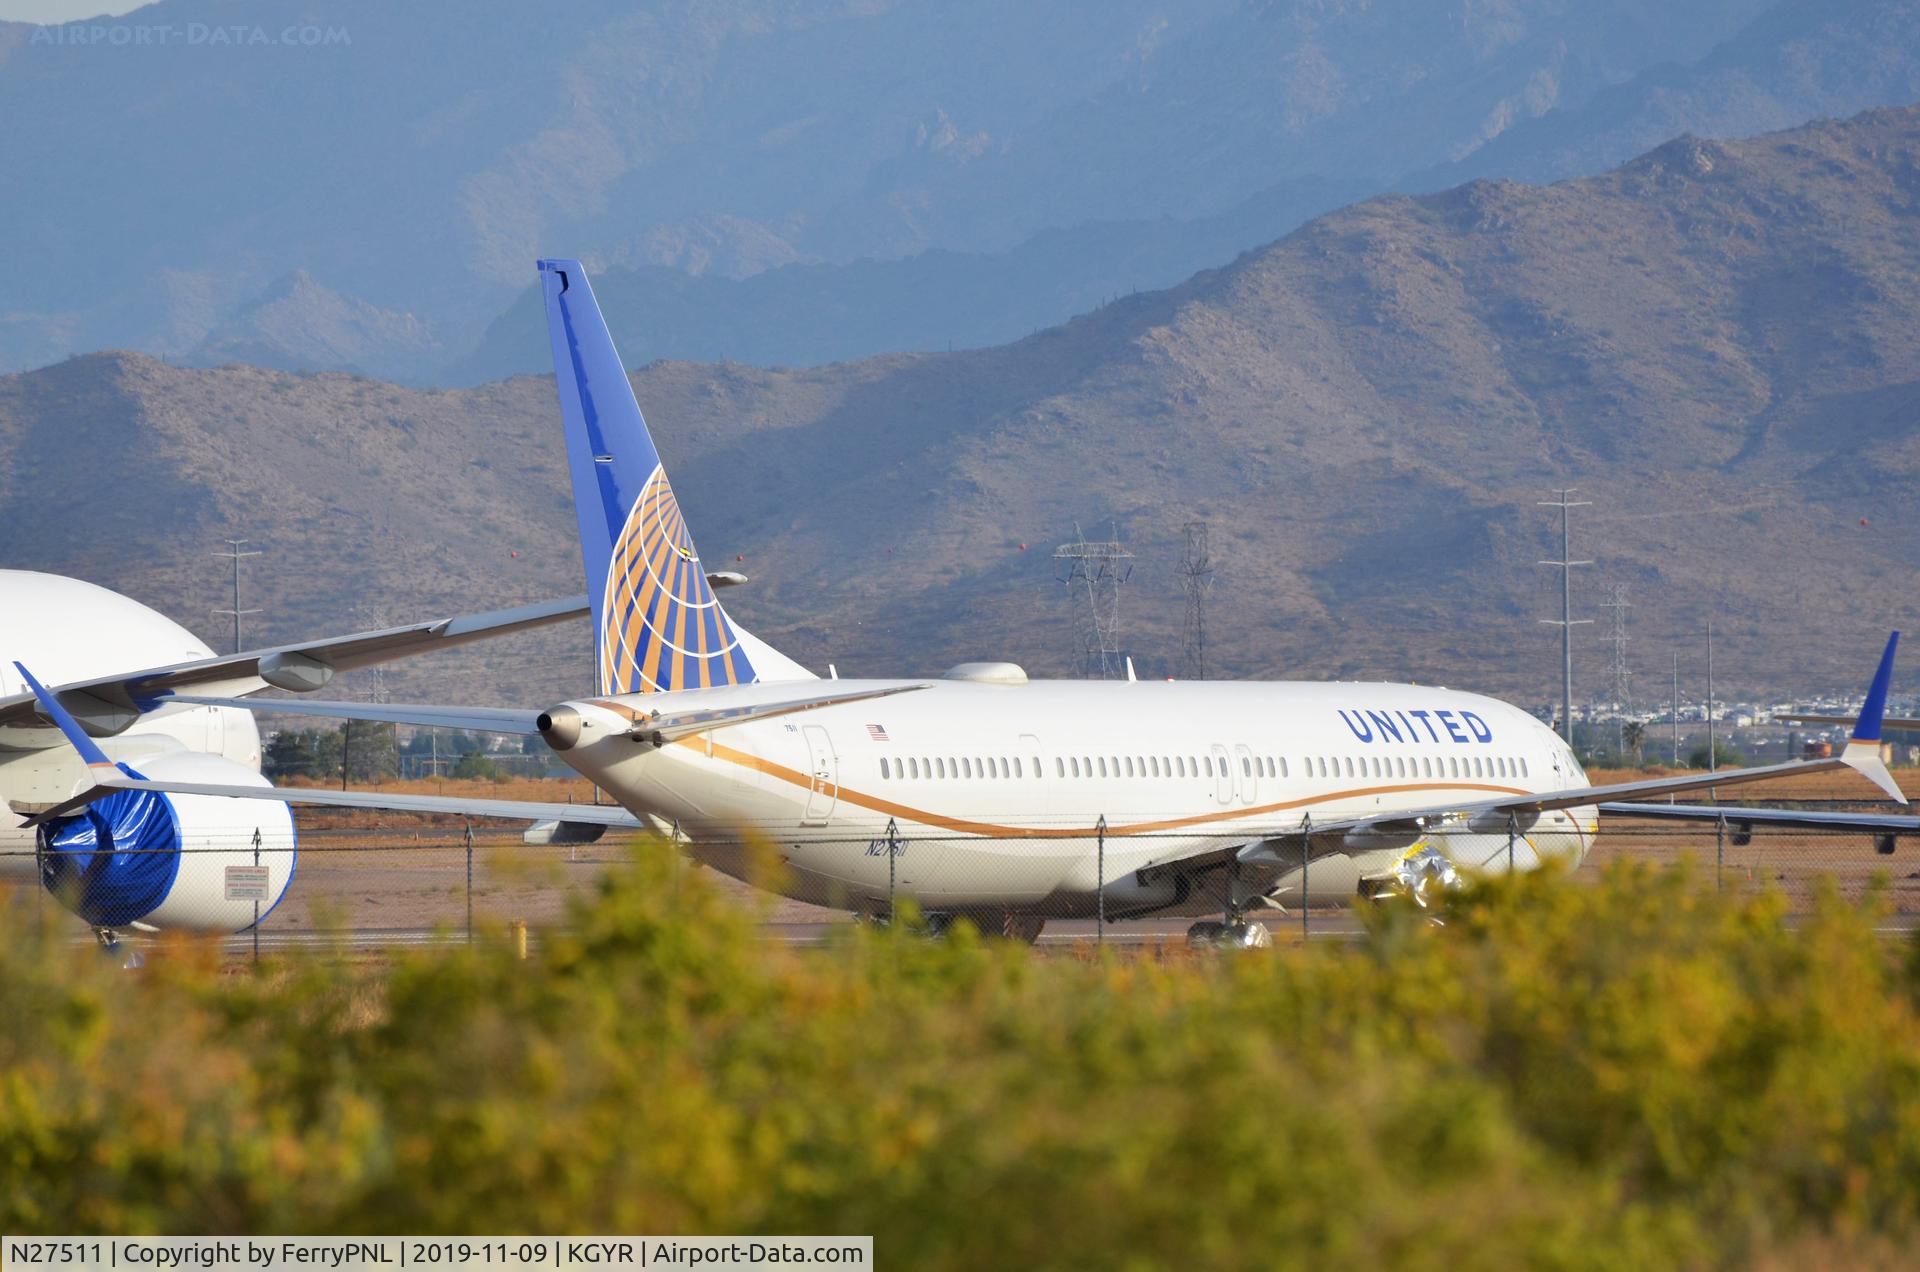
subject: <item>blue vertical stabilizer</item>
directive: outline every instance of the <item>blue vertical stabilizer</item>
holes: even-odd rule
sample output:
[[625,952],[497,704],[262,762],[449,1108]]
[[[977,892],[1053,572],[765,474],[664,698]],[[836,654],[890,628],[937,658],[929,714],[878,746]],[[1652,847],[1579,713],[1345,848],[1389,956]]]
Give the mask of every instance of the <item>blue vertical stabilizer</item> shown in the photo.
[[712,591],[609,332],[581,264],[571,260],[539,261],[589,596],[592,603],[601,693],[632,693],[750,683],[757,678],[740,639]]

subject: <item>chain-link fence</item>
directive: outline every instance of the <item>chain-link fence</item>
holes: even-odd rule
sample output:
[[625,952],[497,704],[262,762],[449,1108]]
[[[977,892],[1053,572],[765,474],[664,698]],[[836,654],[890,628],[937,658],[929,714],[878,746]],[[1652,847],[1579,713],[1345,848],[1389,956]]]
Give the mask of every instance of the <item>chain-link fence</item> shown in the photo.
[[[171,884],[168,918],[178,919],[189,885],[207,907],[221,907],[238,949],[318,946],[365,949],[493,936],[522,923],[535,934],[566,922],[570,906],[633,851],[669,851],[664,843],[612,832],[592,843],[527,844],[517,828],[455,824],[303,830],[293,881],[248,835],[142,861],[143,850],[102,855],[98,868],[48,872],[45,854],[0,852],[0,878],[16,883],[7,904],[37,924],[87,937],[90,924],[137,900],[124,891]],[[1034,925],[1020,921],[1026,904],[1062,908],[1061,894],[1041,897],[1014,872],[1033,841],[995,841],[944,832],[914,836],[895,831],[892,837],[812,841],[816,853],[860,863],[839,886],[813,879],[791,889],[806,899],[779,896],[731,877],[785,869],[781,842],[760,837],[681,844],[680,861],[754,911],[768,939],[814,944],[859,915],[879,921],[914,902],[934,926],[957,914],[1005,935],[1032,937]],[[1335,936],[1359,931],[1351,906],[1357,892],[1370,889],[1335,835],[1315,842],[1301,870],[1298,835],[1261,869],[1227,861],[1248,839],[1243,831],[1219,838],[1220,859],[1185,880],[1137,868],[1175,836],[1131,835],[1086,844],[1088,887],[1046,922],[1043,942],[1179,940],[1197,919],[1238,917],[1266,923],[1274,933]],[[1743,891],[1779,889],[1793,912],[1807,912],[1824,880],[1850,899],[1883,888],[1896,915],[1920,915],[1920,841],[1855,832],[1745,827],[1732,809],[1725,825],[1608,818],[1573,880],[1591,879],[1609,863],[1628,859],[1664,866],[1690,862],[1696,887]],[[1435,831],[1405,850],[1434,849],[1465,866],[1501,870],[1512,852],[1524,865],[1531,855],[1524,834],[1505,846],[1499,834]],[[1006,861],[1005,893],[1029,900],[997,908],[969,892],[964,902],[942,903],[967,886],[993,893],[992,852]],[[32,880],[50,872],[58,897]],[[104,924],[137,936],[138,921]],[[1190,854],[1195,836],[1177,836]],[[263,915],[248,932],[253,905]],[[702,856],[724,868],[704,870]]]

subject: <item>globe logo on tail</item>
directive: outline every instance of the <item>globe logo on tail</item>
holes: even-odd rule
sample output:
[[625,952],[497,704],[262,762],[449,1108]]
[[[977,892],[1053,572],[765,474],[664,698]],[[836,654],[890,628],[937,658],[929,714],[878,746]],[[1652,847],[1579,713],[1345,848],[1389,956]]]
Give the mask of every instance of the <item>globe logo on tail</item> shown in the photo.
[[656,466],[633,506],[614,549],[608,571],[599,656],[602,693],[646,693],[754,682],[755,675],[737,636],[712,591],[664,471]]

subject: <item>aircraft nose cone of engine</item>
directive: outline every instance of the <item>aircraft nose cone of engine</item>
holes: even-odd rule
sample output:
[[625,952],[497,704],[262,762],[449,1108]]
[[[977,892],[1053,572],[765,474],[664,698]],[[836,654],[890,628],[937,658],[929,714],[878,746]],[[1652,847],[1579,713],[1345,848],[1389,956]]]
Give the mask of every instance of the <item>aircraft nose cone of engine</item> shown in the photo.
[[582,728],[582,718],[579,712],[571,707],[562,705],[554,707],[540,714],[535,723],[540,734],[550,747],[557,752],[571,749],[580,739]]

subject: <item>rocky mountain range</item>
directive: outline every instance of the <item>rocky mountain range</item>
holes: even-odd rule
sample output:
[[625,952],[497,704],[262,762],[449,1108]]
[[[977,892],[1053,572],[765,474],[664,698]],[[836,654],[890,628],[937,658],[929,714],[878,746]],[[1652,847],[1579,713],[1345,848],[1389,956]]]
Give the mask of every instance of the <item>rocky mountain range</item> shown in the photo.
[[160,0],[120,19],[55,28],[0,23],[0,166],[22,178],[0,189],[11,266],[0,286],[0,370],[26,369],[74,353],[121,346],[193,366],[242,361],[291,369],[344,369],[410,383],[469,384],[540,367],[524,354],[529,261],[558,253],[633,275],[630,342],[638,356],[806,365],[888,351],[1001,344],[1131,291],[1163,288],[1277,238],[1328,209],[1390,188],[1437,189],[1472,176],[1541,179],[1595,173],[1681,131],[1727,137],[1914,99],[1919,0],[1509,0],[1444,7],[1417,0],[1235,0],[940,4],[924,0],[712,0],[698,5],[600,0],[553,14],[489,0],[450,9],[348,0]]
[[[1222,675],[1433,679],[1545,701],[1556,686],[1555,583],[1550,491],[1574,485],[1594,504],[1574,514],[1582,617],[1617,583],[1628,588],[1630,659],[1660,697],[1674,652],[1698,681],[1701,627],[1714,620],[1722,684],[1731,689],[1852,689],[1920,591],[1920,234],[1920,109],[1907,107],[1730,143],[1679,138],[1603,175],[1542,186],[1480,181],[1432,194],[1363,201],[1170,289],[1127,296],[1009,345],[793,369],[657,361],[633,378],[705,557],[754,576],[727,600],[741,622],[810,664],[851,674],[924,673],[968,658],[1007,657],[1055,674],[1073,665],[1075,629],[1050,550],[1075,532],[1117,533],[1137,555],[1121,601],[1125,641],[1145,675],[1178,671],[1183,615],[1175,569],[1184,522],[1209,523],[1217,578],[1207,614],[1214,671]],[[579,571],[550,379],[530,376],[463,390],[415,390],[348,374],[175,367],[141,355],[107,352],[0,379],[0,527],[12,565],[81,574],[160,606],[218,640],[224,581],[217,540],[245,534],[266,550],[248,584],[267,636],[285,637],[577,591]],[[532,702],[579,688],[587,663],[583,632],[544,633],[480,655],[395,671],[391,693]],[[1578,632],[1582,684],[1602,690],[1604,624]]]

